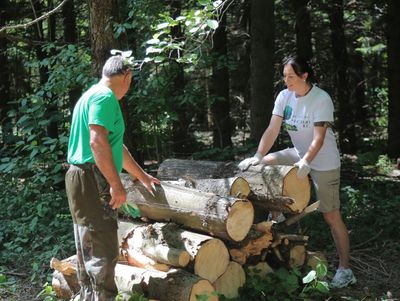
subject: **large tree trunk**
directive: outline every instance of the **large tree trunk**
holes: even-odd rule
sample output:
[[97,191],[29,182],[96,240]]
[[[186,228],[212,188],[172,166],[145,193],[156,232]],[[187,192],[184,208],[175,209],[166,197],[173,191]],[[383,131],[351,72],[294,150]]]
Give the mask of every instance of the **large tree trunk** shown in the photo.
[[[184,66],[173,59],[170,63],[171,80],[170,80],[172,84],[170,94],[168,98],[171,108],[173,108],[176,113],[177,117],[172,123],[173,131],[172,136],[173,143],[172,148],[175,157],[185,157],[194,151],[194,135],[188,131],[189,127],[193,115],[193,111],[188,102],[182,99],[184,93],[185,85]],[[181,15],[182,6],[183,2],[179,0],[167,0],[170,5],[171,16],[174,20]],[[182,29],[180,25],[176,25],[171,28],[171,35],[174,40],[178,41],[184,39]],[[176,49],[171,51],[171,57],[178,58],[182,55],[181,50]]]
[[92,55],[93,72],[96,77],[100,77],[102,72],[102,68],[105,62],[110,56],[110,50],[114,49],[118,49],[118,43],[114,36],[112,20],[117,16],[116,12],[117,2],[116,0],[104,0],[100,1],[94,0],[89,0],[90,18],[91,41]]
[[274,102],[273,96],[274,94],[274,89],[273,85],[275,68],[274,63],[274,1],[256,0],[251,2],[251,29],[250,33],[251,37],[251,80],[250,78],[251,94],[250,123],[251,127],[251,138],[257,141],[259,141],[268,124],[271,114]]
[[207,179],[226,178],[230,177],[239,171],[237,165],[233,162],[208,161],[196,160],[168,159],[162,162],[159,167],[157,173],[157,177],[161,180],[176,180],[181,178],[188,179]]
[[241,198],[247,198],[250,193],[250,186],[248,182],[244,178],[240,177],[231,177],[233,178],[217,179],[183,179],[176,181],[168,181],[168,183],[185,187],[192,188],[205,192],[210,193],[216,194],[220,196],[231,196]]
[[221,197],[214,194],[205,193],[192,189],[164,183],[157,187],[154,195],[150,194],[143,185],[137,182],[133,183],[128,175],[122,175],[121,179],[128,193],[127,203],[139,208],[141,215],[157,221],[172,221],[190,228],[209,233],[215,236],[230,240],[239,241],[245,237],[253,222],[254,212],[252,204],[248,200],[229,197]]
[[[8,114],[10,98],[10,71],[9,64],[6,53],[8,45],[8,40],[4,37],[0,37],[0,67],[1,65],[0,74],[0,126],[1,130],[0,145],[0,149],[7,143],[7,139],[10,139],[13,134],[11,125],[9,125],[10,119],[7,115]],[[6,12],[9,7],[8,0],[0,1],[0,28],[6,25]]]
[[353,114],[354,108],[352,108],[349,101],[348,74],[348,55],[344,28],[343,5],[343,0],[333,0],[329,9],[332,46],[333,56],[335,63],[334,65],[336,69],[334,71],[336,87],[336,92],[338,108],[338,120],[339,142],[341,150],[345,153],[353,153],[355,144],[355,134],[353,122]]
[[[68,0],[62,8],[64,35],[65,42],[69,44],[74,44],[77,42],[78,36],[76,25],[76,16],[75,9],[74,0]],[[69,105],[70,111],[72,116],[73,109],[82,92],[81,88],[77,86],[70,88],[69,93],[68,91],[69,97]]]
[[400,112],[400,51],[400,21],[399,17],[400,9],[400,2],[396,0],[390,0],[388,5],[387,34],[388,65],[388,78],[389,100],[388,132],[388,154],[392,157],[400,157],[400,124],[399,120]]
[[296,33],[296,52],[298,56],[302,57],[307,60],[311,59],[313,54],[312,47],[311,32],[310,17],[310,13],[308,9],[308,4],[309,0],[291,0],[292,4],[294,7],[294,11],[296,15],[296,23],[295,27]]
[[213,117],[213,146],[217,148],[224,148],[232,145],[231,136],[230,101],[229,92],[229,74],[226,60],[227,54],[227,44],[226,21],[226,15],[224,13],[218,27],[213,36],[213,51],[215,58],[218,62],[213,64],[212,73],[211,110]]

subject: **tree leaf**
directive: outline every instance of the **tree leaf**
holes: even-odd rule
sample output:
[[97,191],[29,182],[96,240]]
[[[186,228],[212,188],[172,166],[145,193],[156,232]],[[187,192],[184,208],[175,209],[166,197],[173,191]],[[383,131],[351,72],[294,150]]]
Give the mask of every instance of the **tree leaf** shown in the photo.
[[316,279],[316,272],[317,271],[311,270],[302,280],[304,284],[310,283],[311,282]]
[[207,24],[210,28],[215,30],[216,29],[217,29],[219,25],[218,21],[214,20],[207,20]]

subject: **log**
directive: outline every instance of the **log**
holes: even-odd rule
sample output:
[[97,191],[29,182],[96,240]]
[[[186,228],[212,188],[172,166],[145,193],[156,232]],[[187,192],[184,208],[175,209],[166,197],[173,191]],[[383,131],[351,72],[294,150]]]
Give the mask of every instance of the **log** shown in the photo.
[[205,192],[210,193],[216,194],[220,196],[231,196],[241,198],[247,198],[250,193],[250,186],[246,180],[242,177],[233,177],[221,179],[189,179],[186,177],[185,179],[181,179],[176,181],[168,181],[168,183],[195,189]]
[[152,225],[137,221],[126,221],[120,220],[119,225],[118,232],[119,246],[124,259],[129,263],[127,250],[135,250],[159,263],[163,263],[170,266],[179,267],[186,267],[191,259],[191,257],[182,244],[178,246],[173,246],[172,243],[162,238],[162,233],[161,236],[161,240],[157,233],[152,230]]
[[[126,295],[132,294],[132,292],[145,293],[149,298],[164,301],[196,301],[196,295],[200,295],[207,296],[209,301],[217,301],[218,297],[214,293],[215,289],[210,282],[197,276],[182,270],[173,269],[167,272],[162,272],[153,270],[151,271],[127,265],[117,264],[115,270],[115,280],[119,293]],[[69,299],[72,295],[67,290],[68,288],[57,286],[57,278],[53,279],[55,286],[55,291],[58,297],[67,296],[65,299]],[[74,279],[75,283],[78,283],[76,273],[68,276]],[[56,275],[61,275],[65,277],[62,273],[56,270]]]
[[241,265],[235,262],[231,261],[228,266],[226,270],[214,283],[216,291],[222,294],[227,298],[235,298],[239,296],[239,288],[243,286],[246,280],[246,276],[244,270]]
[[306,257],[306,250],[304,245],[294,245],[294,246],[290,248],[289,267],[291,268],[300,267],[304,265]]
[[232,260],[242,265],[246,263],[247,259],[251,256],[260,255],[262,251],[266,249],[271,245],[273,238],[271,227],[272,227],[272,222],[265,222],[261,224],[256,224],[250,231],[248,235],[245,240],[239,243],[233,244],[230,246],[229,250]]
[[65,299],[68,300],[72,298],[73,296],[79,292],[80,288],[76,274],[77,273],[68,275],[61,272],[57,270],[56,269],[53,273],[52,278],[52,286],[53,290],[57,296],[61,299]]
[[314,270],[316,270],[317,265],[320,263],[324,264],[327,268],[328,266],[328,262],[325,256],[322,252],[316,251],[306,251],[306,264]]
[[275,271],[269,266],[267,262],[263,261],[264,262],[260,262],[255,265],[251,265],[247,266],[249,272],[248,273],[250,277],[255,277],[255,275],[256,275],[261,278],[265,278],[267,274],[272,273]]
[[[176,254],[182,251],[186,252],[193,261],[193,269],[195,274],[203,278],[213,282],[224,273],[229,263],[229,253],[227,248],[221,240],[213,237],[185,230],[181,228],[177,225],[172,223],[155,223],[147,226],[137,226],[133,225],[133,230],[126,238],[126,244],[123,246],[128,249],[140,249],[148,256],[158,261],[164,260],[168,260],[168,251],[166,257],[158,256],[154,250],[157,250],[157,246],[164,248],[174,249]],[[170,261],[179,262],[179,258]]]
[[297,168],[293,166],[286,166],[280,165],[268,166],[262,165],[252,166],[247,170],[243,172],[239,170],[234,162],[221,162],[194,160],[188,160],[166,159],[160,166],[158,172],[158,177],[164,180],[176,180],[180,178],[197,179],[212,179],[235,177],[241,177],[249,182],[252,192],[248,198],[256,205],[256,212],[260,209],[290,213],[299,213],[306,207],[310,199],[311,191],[311,186],[308,177],[304,179],[298,179],[297,174]]
[[297,168],[292,166],[275,165],[271,166],[263,165],[259,165],[255,166],[251,166],[247,171],[237,173],[236,176],[241,176],[247,180],[251,188],[253,194],[248,197],[256,207],[264,208],[270,211],[276,211],[294,213],[300,213],[307,205],[310,199],[311,191],[310,183],[308,177],[300,180],[297,176]]
[[129,175],[123,174],[121,179],[128,193],[127,200],[128,204],[138,207],[142,216],[157,221],[172,221],[184,225],[189,228],[210,234],[214,236],[229,240],[240,241],[246,236],[253,222],[254,214],[254,210],[252,205],[248,200],[230,197],[221,197],[214,194],[201,192],[197,190],[166,183],[156,186],[156,190],[154,194],[149,193],[142,184],[137,182],[132,182]]
[[226,178],[230,177],[239,171],[236,163],[232,162],[210,161],[196,160],[168,159],[161,163],[158,169],[157,173],[157,177],[161,180],[176,180],[187,177],[195,179],[204,179],[206,178],[211,179]]
[[161,263],[159,263],[150,258],[138,251],[134,249],[128,249],[123,251],[124,254],[125,252],[125,257],[129,265],[135,266],[141,268],[147,269],[148,270],[152,269],[160,271],[166,272],[170,269],[168,265]]

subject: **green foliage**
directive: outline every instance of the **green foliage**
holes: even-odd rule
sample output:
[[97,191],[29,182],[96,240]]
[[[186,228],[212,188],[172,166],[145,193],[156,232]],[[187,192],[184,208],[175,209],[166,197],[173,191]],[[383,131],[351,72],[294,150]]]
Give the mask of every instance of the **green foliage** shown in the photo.
[[52,285],[46,282],[43,286],[43,288],[39,293],[37,296],[38,299],[44,301],[55,301],[59,300],[59,299],[53,289]]
[[17,287],[15,278],[13,277],[9,277],[2,273],[3,268],[4,267],[0,266],[0,297],[15,296],[17,291]]
[[327,275],[328,271],[327,266],[321,262],[319,262],[316,267],[316,270],[312,270],[304,277],[303,277],[302,281],[305,285],[300,295],[302,297],[304,297],[304,300],[314,300],[311,298],[324,296],[329,293],[329,286],[325,279]]
[[0,256],[2,259],[2,263],[10,267],[16,264],[18,265],[14,268],[21,269],[31,270],[31,282],[37,282],[43,280],[46,276],[46,272],[49,271],[49,261],[51,257],[64,258],[71,255],[74,248],[71,225],[71,221],[64,191],[55,191],[50,189],[42,190],[42,187],[29,179],[24,180],[1,176],[0,193],[0,218],[2,222],[0,225]]
[[247,277],[246,282],[240,293],[241,297],[241,300],[258,300],[262,301],[266,300],[275,301],[283,301],[296,300],[301,288],[300,283],[300,272],[297,270],[288,270],[281,268],[274,273],[270,273],[264,278],[257,274],[253,276]]
[[[160,23],[153,27],[153,37],[147,41],[146,55],[150,55],[144,59],[148,62],[152,61],[156,63],[161,63],[171,58],[180,63],[195,64],[197,63],[201,54],[201,47],[210,35],[212,31],[218,27],[218,14],[222,9],[223,5],[223,1],[202,0],[198,1],[199,7],[190,7],[183,9],[182,14],[174,19],[170,15],[165,13],[160,15],[161,18]],[[176,39],[171,32],[173,27],[179,27],[183,28],[183,38]],[[171,53],[178,53],[175,57],[171,57]]]
[[378,159],[376,163],[376,166],[379,172],[386,175],[393,171],[393,164],[390,158],[386,155],[379,155]]
[[[47,66],[51,72],[47,82],[33,93],[13,102],[15,108],[8,111],[8,116],[16,121],[13,127],[16,134],[13,138],[13,143],[7,144],[1,149],[0,172],[19,178],[30,177],[33,183],[39,184],[44,188],[52,187],[63,181],[62,163],[65,159],[66,147],[68,142],[67,129],[63,125],[65,118],[69,113],[69,103],[67,103],[68,89],[90,84],[89,75],[90,60],[84,49],[73,45],[59,46],[49,44],[43,47],[45,52],[57,54],[39,62],[35,61],[25,63],[30,67]],[[56,123],[60,130],[57,137],[48,137],[47,127],[52,123]],[[47,110],[52,107],[60,109],[54,111]]]

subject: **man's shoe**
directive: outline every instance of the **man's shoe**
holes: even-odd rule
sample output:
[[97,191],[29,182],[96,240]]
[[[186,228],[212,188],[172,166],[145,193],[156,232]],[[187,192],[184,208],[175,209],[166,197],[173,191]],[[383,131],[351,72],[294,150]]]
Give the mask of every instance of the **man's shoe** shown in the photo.
[[357,281],[351,269],[348,269],[341,268],[337,269],[336,273],[330,284],[331,289],[332,288],[343,288],[356,283]]

